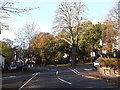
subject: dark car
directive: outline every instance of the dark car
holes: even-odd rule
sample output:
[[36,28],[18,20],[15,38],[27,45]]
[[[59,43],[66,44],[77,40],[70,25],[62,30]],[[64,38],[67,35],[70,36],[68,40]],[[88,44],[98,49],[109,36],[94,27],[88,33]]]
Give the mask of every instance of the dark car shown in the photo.
[[14,70],[18,69],[17,64],[15,62],[11,62],[8,68],[8,70]]
[[99,65],[99,59],[96,59],[93,63],[93,70],[97,70],[97,69]]

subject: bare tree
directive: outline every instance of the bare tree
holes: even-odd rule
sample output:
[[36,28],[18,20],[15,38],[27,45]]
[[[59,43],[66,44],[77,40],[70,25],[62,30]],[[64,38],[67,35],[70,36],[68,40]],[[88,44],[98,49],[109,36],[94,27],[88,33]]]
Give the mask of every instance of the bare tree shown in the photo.
[[[25,13],[32,10],[37,9],[40,7],[32,8],[23,8],[19,7],[21,8],[17,7],[14,7],[15,2],[14,2],[11,0],[10,1],[8,0],[9,1],[4,0],[0,0],[0,19],[8,19],[10,16],[10,14],[21,15],[23,13]],[[5,23],[0,22],[0,33],[1,35],[1,30],[7,30],[8,28],[8,25],[4,24]],[[5,29],[6,27],[7,29]],[[3,27],[4,27],[4,28],[3,29]]]
[[16,32],[16,38],[17,36],[16,40],[22,48],[26,49],[27,47],[28,49],[31,43],[31,41],[35,36],[35,35],[39,34],[39,28],[37,28],[36,24],[34,22],[30,22],[28,23],[27,23],[21,28]]
[[[10,13],[14,14],[19,15],[22,13],[27,12],[31,10],[38,9],[40,7],[32,8],[23,8],[19,7],[21,8],[17,7],[14,7],[15,2],[12,1],[0,0],[2,3],[0,3],[0,13],[4,13],[5,14],[10,15]],[[5,18],[8,16],[4,16],[0,15],[0,17]]]
[[[111,20],[113,23],[112,22],[113,26],[113,29],[110,30],[115,30],[111,32],[117,31],[116,32],[116,36],[114,37],[117,37],[117,41],[114,42],[115,43],[116,42],[116,45],[117,43],[120,50],[119,43],[120,45],[120,1],[119,1],[117,2],[116,2],[114,6],[109,12],[106,19],[108,19],[104,22],[106,23],[106,22]],[[108,33],[110,33],[109,31]],[[109,23],[109,25],[110,25],[110,24]],[[110,36],[109,35],[109,37],[110,37]]]
[[63,2],[60,4],[58,9],[56,13],[55,22],[54,20],[55,26],[53,27],[54,31],[58,33],[60,31],[64,32],[60,35],[60,39],[62,39],[70,44],[71,50],[72,50],[71,57],[71,62],[73,67],[75,65],[76,55],[77,54],[76,49],[78,45],[78,37],[80,34],[80,27],[79,27],[84,17],[83,18],[85,11],[85,6],[86,5],[82,4],[82,2],[65,2],[67,1]]

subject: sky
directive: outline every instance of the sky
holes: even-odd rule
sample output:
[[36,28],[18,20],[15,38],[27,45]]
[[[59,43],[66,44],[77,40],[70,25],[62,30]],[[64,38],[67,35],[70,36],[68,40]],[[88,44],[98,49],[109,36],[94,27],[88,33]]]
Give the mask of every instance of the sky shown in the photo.
[[[35,1],[31,0],[16,0],[15,5],[14,3],[14,7],[26,8],[27,6],[27,8],[32,7],[39,7],[39,9],[36,9],[31,11],[27,13],[24,13],[19,16],[19,15],[10,14],[10,16],[9,20],[1,20],[6,23],[10,26],[10,30],[9,31],[7,30],[1,32],[0,36],[0,40],[2,40],[4,38],[8,38],[12,40],[16,38],[15,37],[14,32],[15,32],[25,24],[27,23],[25,22],[33,21],[37,24],[40,29],[40,32],[50,32],[50,33],[52,32],[51,28],[54,26],[53,23],[55,17],[55,13],[58,7],[58,6],[62,0],[33,0]],[[83,3],[87,6],[88,10],[86,12],[86,18],[92,22],[95,23],[99,22],[103,22],[110,9],[112,9],[113,6],[115,6],[115,2],[119,1],[117,0],[82,0]],[[70,0],[71,1],[77,1],[75,0]],[[11,1],[15,1],[15,0],[9,0]],[[67,0],[65,0],[67,1],[69,1]],[[78,1],[80,0],[76,0]]]

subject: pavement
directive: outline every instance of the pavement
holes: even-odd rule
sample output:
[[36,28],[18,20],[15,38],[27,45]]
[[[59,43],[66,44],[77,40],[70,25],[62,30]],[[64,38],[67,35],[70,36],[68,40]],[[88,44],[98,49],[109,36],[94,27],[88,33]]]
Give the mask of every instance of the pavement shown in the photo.
[[78,74],[81,76],[87,78],[93,79],[102,80],[112,83],[118,84],[120,87],[120,77],[115,77],[115,78],[107,76],[105,76],[99,73],[99,71],[85,71]]

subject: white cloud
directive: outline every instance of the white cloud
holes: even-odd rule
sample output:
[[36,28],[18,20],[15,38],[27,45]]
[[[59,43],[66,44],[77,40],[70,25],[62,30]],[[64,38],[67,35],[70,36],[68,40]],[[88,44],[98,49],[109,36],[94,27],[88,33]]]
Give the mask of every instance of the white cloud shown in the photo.
[[2,30],[0,36],[0,40],[4,39],[2,38],[7,38],[13,40],[15,39],[15,33],[14,35],[15,30],[19,30],[17,29],[21,27],[21,25],[14,22],[9,21],[5,23],[5,24],[9,25],[9,30]]
[[[5,23],[8,24],[10,29],[11,30],[7,30],[1,31],[0,38],[1,41],[3,38],[7,38],[13,40],[16,38],[15,33],[18,29],[22,27],[24,25],[14,22],[9,22]],[[38,29],[39,28],[40,28],[40,32],[52,33],[51,32],[51,28],[52,27],[41,24],[37,23],[39,24],[36,24]]]
[[44,25],[40,24],[37,24],[37,25],[40,29],[41,32],[46,32],[47,34],[47,32],[51,33],[51,27],[49,26]]
[[7,38],[13,40],[14,40],[15,36],[14,37],[14,32],[10,30],[3,30],[5,31],[1,31],[0,38],[1,41],[3,38]]

